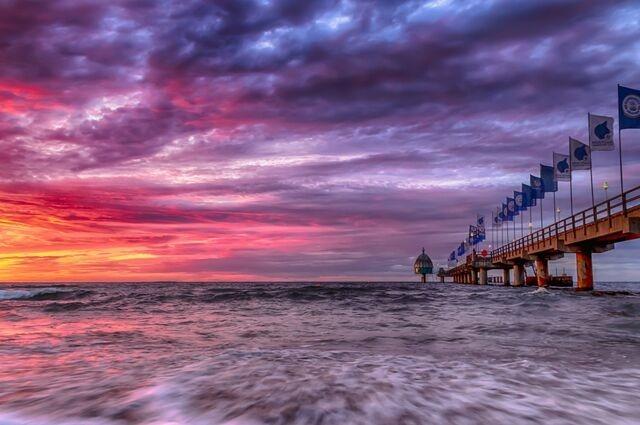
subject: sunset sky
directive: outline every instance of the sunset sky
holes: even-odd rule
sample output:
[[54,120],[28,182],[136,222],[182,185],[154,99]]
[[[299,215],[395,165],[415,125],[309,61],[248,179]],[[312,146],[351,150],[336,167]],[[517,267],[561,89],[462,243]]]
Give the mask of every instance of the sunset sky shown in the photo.
[[[544,164],[551,164],[552,152],[568,152],[568,136],[586,140],[587,112],[617,117],[617,84],[640,88],[640,5],[637,1],[555,0],[382,1],[362,0],[92,0],[0,0],[0,281],[293,280],[413,280],[411,263],[422,247],[440,265],[465,236],[477,213],[487,215]],[[594,257],[595,280],[640,280],[637,263],[640,245],[636,240]],[[596,202],[605,199],[601,183],[608,180],[610,197],[620,192],[618,150],[593,153]],[[640,130],[623,130],[625,190],[640,185]],[[589,171],[575,172],[573,187],[575,211],[591,206]],[[557,202],[563,217],[569,212],[569,185],[561,182]],[[572,257],[552,265],[575,275]],[[545,223],[553,217],[551,201],[544,199]],[[538,208],[532,220],[539,227]]]

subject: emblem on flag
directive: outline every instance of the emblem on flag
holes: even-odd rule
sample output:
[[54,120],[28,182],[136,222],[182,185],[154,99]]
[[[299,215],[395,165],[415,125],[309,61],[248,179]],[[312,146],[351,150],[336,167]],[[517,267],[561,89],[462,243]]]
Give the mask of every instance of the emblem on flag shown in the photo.
[[570,138],[570,149],[571,161],[570,166],[571,170],[587,170],[591,169],[591,158],[589,146],[575,139]]
[[622,108],[623,112],[627,117],[635,119],[640,117],[640,97],[632,94],[625,96],[622,102]]
[[619,121],[619,129],[636,128],[640,128],[640,90],[628,88],[622,86],[618,86]]
[[512,217],[516,215],[518,215],[518,211],[516,210],[515,201],[513,198],[508,198],[507,196],[507,208],[509,216]]
[[554,177],[556,181],[571,181],[571,170],[569,162],[569,155],[561,154],[555,152],[553,153],[554,169]]
[[591,146],[591,151],[607,151],[614,150],[613,133],[613,123],[614,119],[610,117],[589,114],[589,138]]
[[522,210],[526,209],[526,207],[524,205],[523,194],[519,192],[514,192],[514,198],[517,209]]

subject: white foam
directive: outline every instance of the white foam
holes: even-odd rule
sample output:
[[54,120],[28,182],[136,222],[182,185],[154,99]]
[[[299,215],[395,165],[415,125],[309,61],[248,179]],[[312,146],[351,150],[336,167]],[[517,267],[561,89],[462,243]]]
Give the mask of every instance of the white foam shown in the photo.
[[60,291],[53,288],[40,288],[42,289],[26,290],[20,290],[16,289],[10,290],[0,290],[0,300],[9,300],[28,299],[38,295],[44,294],[55,293]]
[[546,288],[544,287],[538,287],[537,289],[531,292],[528,293],[530,294],[548,294],[552,293]]
[[[639,369],[602,373],[589,372],[572,376],[550,366],[525,362],[473,365],[461,362],[442,362],[429,357],[407,356],[363,355],[359,353],[321,353],[288,350],[276,352],[228,352],[184,369],[175,375],[133,395],[132,402],[143,411],[149,425],[168,424],[262,425],[269,423],[300,425],[319,423],[330,425],[379,425],[393,423],[458,423],[531,424],[543,422],[551,424],[590,423],[624,424],[640,412],[632,402],[634,389],[640,374]],[[609,392],[610,399],[595,399],[583,404],[583,394],[591,392],[595,388]],[[575,406],[567,413],[566,405]],[[608,416],[616,411],[616,417]]]

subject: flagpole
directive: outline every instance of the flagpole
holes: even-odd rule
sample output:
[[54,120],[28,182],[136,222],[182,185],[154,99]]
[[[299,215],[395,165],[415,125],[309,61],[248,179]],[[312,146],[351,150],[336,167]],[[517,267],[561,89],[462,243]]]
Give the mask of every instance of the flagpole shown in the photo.
[[541,225],[541,230],[544,227],[543,222],[543,215],[542,202],[542,198],[540,198],[540,211],[541,215],[540,219]]
[[493,250],[495,246],[494,243],[494,234],[495,228],[494,230],[495,223],[495,219],[493,211],[492,213],[492,222],[491,231],[492,229],[491,236],[491,245]]
[[554,218],[553,220],[554,224],[556,222],[558,218],[556,216],[556,192],[553,192],[553,216]]
[[516,227],[515,218],[514,216],[513,223],[513,240],[517,239],[516,238]]
[[[508,245],[509,237],[509,231],[508,224],[507,222],[506,231],[506,241]],[[508,206],[507,208],[507,213],[508,211]],[[508,218],[508,215],[507,216]]]
[[572,217],[574,215],[573,198],[573,192],[572,188],[573,174],[574,170],[573,169],[573,154],[571,148],[571,137],[569,137],[569,174],[570,180],[569,178],[570,186],[570,205],[571,213]]
[[[621,127],[620,113],[619,115],[618,132],[619,138],[618,136],[619,144],[619,156],[620,174],[621,194],[624,193],[623,182],[623,177],[622,156],[622,149],[621,130],[620,125]],[[620,111],[620,86],[618,83],[618,107]]]
[[[530,215],[529,220],[529,224],[530,222],[531,226],[533,226],[532,219],[532,209],[533,209],[530,205],[529,210]],[[531,231],[533,229],[530,229],[530,233]]]
[[593,182],[593,162],[592,149],[591,140],[590,119],[590,112],[588,112],[588,129],[589,149],[590,171],[591,188],[592,206],[593,208],[595,205],[594,193]]
[[523,214],[519,215],[521,216],[521,238],[524,237],[523,222]]
[[574,215],[573,198],[572,182],[573,176],[573,170],[571,170],[570,181],[570,197],[571,213],[572,217]]

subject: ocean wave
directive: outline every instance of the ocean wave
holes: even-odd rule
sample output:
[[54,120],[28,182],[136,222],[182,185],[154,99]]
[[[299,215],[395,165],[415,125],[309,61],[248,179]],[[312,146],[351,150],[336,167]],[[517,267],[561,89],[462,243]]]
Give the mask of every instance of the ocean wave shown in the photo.
[[[171,378],[133,393],[130,401],[138,413],[128,412],[135,422],[145,423],[159,412],[165,412],[156,421],[166,423],[208,423],[225,425],[308,424],[337,425],[360,425],[449,423],[454,424],[480,423],[561,424],[578,423],[627,424],[640,415],[640,410],[633,401],[640,370],[612,371],[587,371],[574,377],[550,365],[519,361],[499,365],[438,361],[431,357],[370,355],[353,352],[314,352],[302,350],[277,351],[230,351],[184,369]],[[585,393],[592,393],[595,388],[603,395],[583,404]]]
[[[635,401],[638,395],[637,383],[640,378],[640,369],[609,370],[602,368],[568,371],[564,368],[525,360],[503,362],[499,364],[440,361],[428,356],[371,355],[355,352],[320,352],[304,350],[254,351],[231,350],[176,370],[162,378],[114,397],[112,389],[99,387],[82,395],[82,402],[65,399],[74,393],[62,390],[50,398],[40,400],[43,415],[48,415],[48,421],[19,419],[7,420],[8,424],[94,423],[98,418],[102,424],[126,424],[301,425],[378,425],[459,424],[482,423],[505,424],[632,424],[640,414],[640,408]],[[88,411],[99,417],[85,417]]]
[[68,289],[52,288],[46,287],[48,288],[26,289],[0,289],[0,300],[29,300],[38,301],[61,300],[77,298],[83,298],[94,294],[94,291],[80,289],[76,290]]

